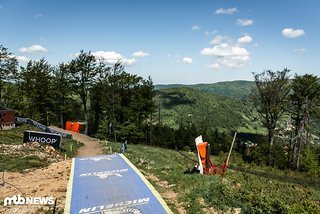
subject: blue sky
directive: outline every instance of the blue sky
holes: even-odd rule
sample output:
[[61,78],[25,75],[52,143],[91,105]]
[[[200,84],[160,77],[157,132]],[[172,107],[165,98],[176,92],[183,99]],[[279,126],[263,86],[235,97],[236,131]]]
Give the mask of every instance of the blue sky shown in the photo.
[[36,60],[44,57],[53,65],[71,60],[80,50],[91,51],[97,57],[111,64],[120,58],[126,66],[126,71],[146,77],[151,76],[155,84],[181,83],[185,84],[200,83],[209,83],[236,80],[253,80],[252,72],[259,73],[266,69],[279,70],[286,68],[292,69],[292,74],[312,73],[320,76],[320,45],[319,41],[320,35],[320,1],[316,0],[182,0],[81,0],[74,1],[65,0],[0,0],[0,44],[9,49],[19,60],[19,64],[23,66],[28,59]]

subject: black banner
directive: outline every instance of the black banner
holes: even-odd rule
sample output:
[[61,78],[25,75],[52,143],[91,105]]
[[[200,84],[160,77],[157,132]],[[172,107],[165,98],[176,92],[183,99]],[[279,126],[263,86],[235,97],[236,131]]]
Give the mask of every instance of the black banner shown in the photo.
[[61,135],[57,134],[46,133],[42,132],[29,131],[25,131],[24,134],[24,136],[23,143],[34,142],[48,144],[55,148],[59,148],[61,143]]
[[38,122],[28,118],[15,117],[17,123],[28,124],[30,124],[42,130],[43,131],[47,132],[61,135],[63,138],[67,138],[72,139],[72,136],[73,135],[62,132],[56,130],[52,128],[50,128]]

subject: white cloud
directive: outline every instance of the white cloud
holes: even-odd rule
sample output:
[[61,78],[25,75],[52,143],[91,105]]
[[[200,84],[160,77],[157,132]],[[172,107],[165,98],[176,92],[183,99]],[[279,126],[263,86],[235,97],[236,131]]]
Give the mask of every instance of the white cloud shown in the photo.
[[306,50],[304,49],[306,48],[298,48],[294,50],[294,53],[300,54],[304,54]]
[[226,43],[222,43],[211,48],[204,48],[201,52],[202,55],[215,56],[221,57],[228,56],[247,56],[249,53],[245,48]]
[[217,34],[217,32],[219,31],[215,30],[210,32],[209,31],[205,31],[205,36],[207,36]]
[[113,51],[109,52],[105,51],[95,51],[97,52],[92,52],[92,55],[99,59],[103,60],[104,62],[108,64],[113,65],[119,61],[121,61],[124,65],[128,65],[129,66],[133,65],[138,61],[134,58],[129,59],[124,57],[120,54]]
[[33,45],[29,47],[23,47],[17,50],[24,53],[43,53],[48,52],[48,50],[40,45]]
[[207,67],[217,70],[215,69],[221,69],[221,65],[219,63],[215,63],[213,64],[207,65]]
[[252,42],[252,37],[248,35],[245,35],[245,36],[238,38],[237,43],[241,44],[250,43]]
[[193,59],[189,57],[184,57],[181,61],[182,63],[189,64],[193,63]]
[[299,37],[305,35],[305,33],[303,29],[297,29],[295,30],[291,28],[286,28],[282,30],[282,35],[287,38],[294,38]]
[[242,26],[248,26],[253,24],[255,22],[253,20],[249,19],[238,19],[236,23],[237,25]]
[[139,51],[135,52],[131,55],[134,57],[140,57],[149,56],[150,54],[143,51]]
[[36,14],[32,17],[37,18],[42,18],[43,16],[43,14]]
[[210,43],[210,44],[214,45],[221,44],[223,41],[230,40],[229,37],[224,36],[220,35],[216,35]]
[[193,25],[191,29],[194,31],[202,29],[199,27],[201,26],[196,25]]
[[210,48],[205,48],[201,51],[201,55],[212,56],[216,58],[216,63],[215,63],[211,65],[207,65],[211,68],[217,69],[222,67],[237,68],[243,67],[249,60],[250,62],[250,54],[247,49],[246,49],[235,44],[221,43],[223,44],[216,45]]
[[16,59],[20,62],[28,62],[32,59],[30,59],[24,56],[15,56]]
[[238,11],[236,7],[232,7],[234,8],[230,8],[224,9],[225,8],[220,8],[215,11],[215,14],[232,14]]

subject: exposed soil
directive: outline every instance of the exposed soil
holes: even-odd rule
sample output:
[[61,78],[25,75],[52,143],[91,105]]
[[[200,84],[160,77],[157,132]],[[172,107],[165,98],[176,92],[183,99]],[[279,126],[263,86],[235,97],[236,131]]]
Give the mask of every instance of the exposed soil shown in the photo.
[[[1,177],[3,176],[4,179],[1,178],[0,183],[0,189],[1,187],[0,196],[2,202],[5,197],[11,197],[19,194],[25,197],[54,197],[57,201],[57,208],[61,210],[63,209],[65,201],[66,189],[69,177],[70,170],[71,164],[71,159],[54,163],[47,167],[39,169],[26,170],[22,173],[16,172],[9,172],[1,173]],[[40,213],[39,209],[43,207],[43,212],[44,212],[50,209],[53,210],[53,207],[45,207],[42,205],[38,205],[20,206],[15,205],[5,207],[0,205],[0,213]],[[8,183],[3,184],[3,180]]]
[[173,202],[176,206],[177,210],[178,210],[179,214],[185,214],[186,212],[186,211],[181,203],[178,202],[178,198],[179,194],[173,191],[172,188],[172,187],[176,185],[172,184],[170,184],[166,181],[163,181],[161,180],[156,176],[150,173],[148,173],[142,170],[139,171],[142,171],[144,175],[145,174],[148,180],[151,180],[155,182],[156,184],[164,189],[164,192],[161,192],[161,196],[162,196],[164,200]]
[[[28,197],[54,197],[57,201],[57,209],[63,210],[64,206],[71,165],[71,159],[61,161],[60,157],[53,160],[53,163],[47,167],[39,169],[32,169],[24,170],[22,173],[18,172],[0,172],[0,204],[2,204],[5,197],[11,197],[19,194],[25,198]],[[103,155],[103,148],[100,146],[98,141],[90,137],[77,133],[67,131],[54,127],[55,129],[69,133],[73,135],[73,139],[81,142],[85,145],[79,149],[77,156],[88,156]],[[53,206],[33,205],[24,206],[20,205],[13,205],[5,207],[1,205],[0,208],[0,213],[45,213],[49,210],[53,211]],[[6,150],[7,154],[16,153],[23,153],[24,145],[20,145],[11,151],[7,147],[9,146],[3,146],[2,150]],[[46,153],[49,156],[52,152],[50,148],[42,152]]]

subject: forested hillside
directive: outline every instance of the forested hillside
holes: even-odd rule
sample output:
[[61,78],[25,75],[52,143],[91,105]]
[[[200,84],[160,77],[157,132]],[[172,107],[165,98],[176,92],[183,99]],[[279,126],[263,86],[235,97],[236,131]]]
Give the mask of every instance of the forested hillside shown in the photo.
[[255,83],[252,81],[237,80],[239,81],[231,81],[221,82],[209,84],[196,84],[190,85],[174,84],[162,85],[160,84],[155,86],[155,89],[159,90],[162,89],[175,88],[186,87],[190,88],[197,89],[203,92],[213,94],[230,97],[236,98],[244,100],[248,98],[250,98],[249,97],[251,93],[251,89],[255,87]]
[[224,97],[212,94],[208,94],[192,88],[183,88],[178,88],[164,89],[156,91],[156,95],[155,99],[158,104],[158,119],[164,124],[176,129],[180,126],[187,125],[193,123],[197,125],[201,129],[212,129],[217,128],[226,131],[241,131],[255,133],[262,133],[263,131],[260,120],[259,121],[257,113],[249,102],[242,101],[237,99]]

